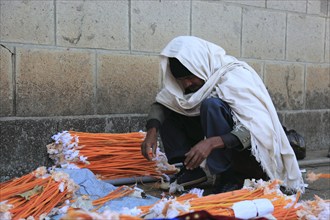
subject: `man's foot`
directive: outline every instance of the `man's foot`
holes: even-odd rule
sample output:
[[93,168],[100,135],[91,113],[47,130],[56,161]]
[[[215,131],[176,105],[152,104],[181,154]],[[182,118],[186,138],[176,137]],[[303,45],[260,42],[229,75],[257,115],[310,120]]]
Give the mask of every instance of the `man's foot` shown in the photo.
[[172,182],[176,181],[176,183],[184,187],[187,187],[199,184],[204,182],[208,179],[207,178],[206,174],[201,167],[196,168],[192,170],[187,170],[184,166],[176,176],[177,177],[170,182]]
[[230,170],[228,170],[218,175],[217,175],[214,186],[213,191],[214,194],[223,193],[230,191],[238,190],[242,188],[243,186],[243,181],[240,180],[239,176],[235,174],[236,173]]
[[293,189],[289,189],[284,186],[280,186],[280,191],[284,194],[288,196],[289,196],[293,195],[297,193],[297,191]]
[[226,182],[226,183],[219,185],[213,190],[213,193],[217,194],[219,193],[223,193],[227,192],[241,189],[243,187],[239,184],[234,182]]

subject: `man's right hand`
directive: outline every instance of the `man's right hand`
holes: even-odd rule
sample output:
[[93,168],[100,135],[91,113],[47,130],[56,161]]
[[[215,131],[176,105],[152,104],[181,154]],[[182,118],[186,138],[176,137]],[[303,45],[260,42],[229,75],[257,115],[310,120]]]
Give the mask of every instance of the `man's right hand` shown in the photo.
[[156,128],[150,128],[147,132],[145,140],[142,142],[141,147],[141,151],[143,156],[150,161],[151,159],[149,153],[151,148],[152,150],[152,157],[155,157],[156,153],[157,145],[157,132]]

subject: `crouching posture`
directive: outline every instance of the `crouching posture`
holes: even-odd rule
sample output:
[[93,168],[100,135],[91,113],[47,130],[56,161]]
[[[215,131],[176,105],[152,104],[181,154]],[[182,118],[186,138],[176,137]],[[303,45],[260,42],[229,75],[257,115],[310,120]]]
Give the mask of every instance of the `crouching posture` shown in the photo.
[[141,147],[142,153],[147,159],[151,159],[149,155],[151,149],[154,155],[157,144],[157,136],[159,132],[169,163],[183,162],[184,166],[176,177],[177,184],[184,186],[190,186],[205,182],[206,174],[200,165],[204,162],[210,172],[217,176],[214,187],[214,193],[229,191],[242,188],[244,178],[266,179],[278,179],[283,181],[283,185],[289,189],[296,190],[303,190],[303,181],[296,158],[279,120],[276,110],[262,81],[254,70],[244,62],[226,54],[222,48],[214,44],[192,36],[180,36],[172,40],[161,52],[161,66],[164,78],[164,88],[156,95],[156,101],[151,107],[146,125],[147,135]]

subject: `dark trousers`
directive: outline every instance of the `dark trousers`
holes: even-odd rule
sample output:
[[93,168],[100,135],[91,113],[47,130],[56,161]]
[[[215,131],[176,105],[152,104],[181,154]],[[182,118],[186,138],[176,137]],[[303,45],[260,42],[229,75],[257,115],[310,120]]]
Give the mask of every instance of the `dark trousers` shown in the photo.
[[[205,138],[223,135],[228,133],[233,130],[233,122],[230,108],[227,103],[218,98],[208,98],[201,103],[200,116],[190,117],[182,115],[172,111],[164,121],[160,129],[160,134],[166,155],[168,159],[169,163],[174,163],[183,162],[185,157],[184,155],[196,144]],[[224,148],[213,150],[207,159],[207,166],[212,174],[219,174],[231,168],[244,175],[244,178],[260,178],[258,173],[263,174],[259,164],[251,154],[250,150],[245,150],[240,152],[234,149]]]

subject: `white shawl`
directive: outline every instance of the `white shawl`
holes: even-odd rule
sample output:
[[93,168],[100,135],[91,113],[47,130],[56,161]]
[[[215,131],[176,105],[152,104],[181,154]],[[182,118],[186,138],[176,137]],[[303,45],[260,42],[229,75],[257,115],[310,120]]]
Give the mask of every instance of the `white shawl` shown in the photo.
[[[251,137],[252,153],[265,171],[271,179],[278,179],[283,181],[283,185],[290,189],[304,191],[304,186],[302,176],[296,158],[280,122],[277,113],[266,88],[258,75],[249,65],[244,62],[239,61],[235,58],[226,54],[224,49],[214,44],[192,36],[181,36],[172,40],[164,49],[161,53],[161,66],[164,76],[164,87],[156,97],[156,101],[181,114],[189,116],[194,116],[199,115],[201,101],[209,97],[218,97],[228,103],[233,112],[233,118],[244,126],[250,131]],[[188,69],[195,75],[206,82],[197,92],[186,95],[171,73],[169,68],[168,57],[175,57]]]

